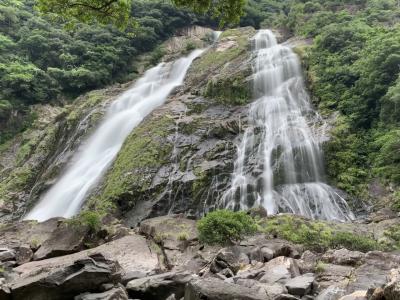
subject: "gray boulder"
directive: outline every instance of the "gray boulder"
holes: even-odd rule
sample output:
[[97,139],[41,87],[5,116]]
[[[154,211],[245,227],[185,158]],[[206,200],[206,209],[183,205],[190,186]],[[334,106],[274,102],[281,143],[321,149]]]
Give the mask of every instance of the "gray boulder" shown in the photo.
[[221,280],[213,279],[197,279],[199,280],[194,280],[188,283],[185,290],[184,300],[201,300],[205,299],[214,300],[268,300],[272,299],[265,293],[261,292],[256,289],[246,287],[226,282]]
[[129,282],[126,287],[130,297],[137,298],[144,300],[148,299],[155,300],[164,300],[173,294],[175,294],[175,298],[179,299],[184,296],[185,285],[192,279],[192,275],[188,273],[181,273],[169,272],[167,273],[161,274],[133,280]]
[[330,250],[325,253],[322,257],[323,262],[331,263],[339,265],[346,265],[353,266],[360,265],[363,263],[365,255],[364,253],[357,251],[352,251],[342,248],[344,249],[334,250]]
[[210,268],[211,272],[217,273],[227,268],[229,268],[235,275],[243,265],[248,265],[250,262],[249,258],[246,254],[246,250],[242,247],[238,246],[231,246],[233,247],[222,248],[218,253],[215,258],[212,262]]
[[33,257],[34,260],[40,260],[53,257],[60,256],[77,252],[84,249],[84,243],[88,233],[89,229],[85,226],[75,226],[65,223],[60,223],[58,226],[52,233],[50,237],[42,243],[41,247],[36,251]]
[[289,280],[285,283],[285,286],[290,294],[299,296],[303,296],[308,294],[312,291],[313,285],[315,278],[314,274],[310,273],[309,273],[302,275]]
[[396,269],[391,270],[389,277],[389,283],[385,286],[383,290],[384,298],[386,300],[393,300],[400,299],[400,269],[398,268]]
[[267,283],[283,282],[289,279],[300,275],[299,267],[296,261],[292,258],[286,257],[281,256],[273,259],[265,264],[263,268],[264,272],[263,276],[259,280],[260,282]]
[[101,284],[111,282],[117,282],[121,280],[120,267],[116,262],[105,259],[101,254],[95,254],[85,259],[78,260],[71,264],[57,269],[53,271],[45,272],[40,274],[19,279],[14,282],[11,286],[12,299],[17,300],[21,299],[40,300],[46,299],[59,300],[70,299],[79,294],[88,291],[98,291]]
[[1,249],[0,247],[0,262],[8,261],[12,261],[16,259],[15,258],[16,254],[14,250],[6,247],[2,247]]
[[15,254],[16,262],[19,266],[20,265],[27,263],[32,260],[33,256],[33,252],[29,245],[21,245],[15,249]]
[[101,293],[85,293],[75,297],[74,300],[128,300],[128,296],[125,290],[121,287],[117,287]]

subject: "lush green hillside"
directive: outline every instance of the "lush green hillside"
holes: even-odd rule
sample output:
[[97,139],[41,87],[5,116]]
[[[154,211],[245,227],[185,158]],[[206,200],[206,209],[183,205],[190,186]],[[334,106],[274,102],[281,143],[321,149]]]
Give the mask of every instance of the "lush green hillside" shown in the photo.
[[134,1],[131,14],[140,25],[132,31],[125,33],[110,26],[79,24],[74,28],[66,31],[64,23],[55,23],[50,21],[51,15],[41,16],[33,8],[35,2],[31,0],[1,0],[0,5],[0,123],[4,129],[0,134],[0,143],[11,136],[17,131],[29,126],[31,118],[25,116],[28,112],[27,106],[38,103],[57,102],[74,97],[86,91],[101,87],[117,81],[125,81],[135,74],[139,54],[152,50],[165,39],[175,33],[177,29],[193,24],[202,22],[195,15],[182,10],[178,10],[170,3],[163,1]]

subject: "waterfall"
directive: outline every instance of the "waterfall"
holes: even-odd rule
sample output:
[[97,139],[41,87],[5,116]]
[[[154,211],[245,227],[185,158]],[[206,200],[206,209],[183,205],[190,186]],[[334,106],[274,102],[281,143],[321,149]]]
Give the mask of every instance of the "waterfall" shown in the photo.
[[314,219],[320,219],[342,221],[350,220],[354,218],[346,202],[334,189],[324,182],[323,154],[320,146],[321,140],[315,129],[322,120],[311,106],[303,81],[301,70],[301,65],[295,53],[288,47],[278,44],[272,32],[268,30],[260,30],[253,39],[253,45],[255,60],[253,68],[254,100],[249,109],[248,120],[249,124],[237,149],[238,155],[235,165],[230,188],[223,196],[221,200],[223,206],[232,209],[247,209],[251,207],[262,206],[266,208],[269,214],[275,214],[281,212],[287,212],[301,215]]
[[87,141],[82,144],[74,155],[69,165],[59,179],[45,194],[33,209],[26,215],[24,219],[43,221],[53,217],[70,217],[78,213],[90,191],[95,187],[120,150],[124,141],[133,129],[150,113],[157,107],[163,104],[174,88],[182,84],[186,73],[193,60],[201,54],[204,50],[195,50],[188,56],[171,63],[162,63],[146,72],[142,78],[128,90],[120,96],[111,104],[106,113],[103,120]]

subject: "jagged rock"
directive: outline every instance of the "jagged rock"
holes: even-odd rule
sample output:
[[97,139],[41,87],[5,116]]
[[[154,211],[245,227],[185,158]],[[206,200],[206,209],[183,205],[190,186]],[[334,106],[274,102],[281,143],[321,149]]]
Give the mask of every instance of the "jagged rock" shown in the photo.
[[8,261],[12,261],[15,260],[16,253],[15,252],[13,249],[5,248],[0,248],[0,262]]
[[264,235],[258,234],[247,238],[243,241],[241,243],[242,246],[253,247],[259,247],[260,249],[264,248],[269,249],[267,252],[272,251],[274,257],[285,256],[293,258],[300,258],[299,252],[296,248],[296,246],[289,242],[284,240],[276,239],[271,240]]
[[384,287],[383,291],[384,299],[387,300],[395,300],[400,299],[400,269],[398,268],[396,269],[391,270],[389,277],[389,283]]
[[22,277],[32,276],[45,270],[68,265],[79,259],[84,259],[94,253],[100,253],[108,259],[117,261],[123,270],[123,274],[128,274],[133,271],[139,271],[147,275],[155,273],[159,268],[159,264],[157,254],[150,250],[146,240],[144,237],[137,235],[130,235],[120,239],[104,244],[95,248],[68,255],[48,259],[39,261],[33,261],[14,268],[16,272],[20,272]]
[[276,300],[299,300],[299,298],[295,296],[288,294],[282,294],[273,299]]
[[338,300],[367,300],[367,291],[356,291],[351,294],[342,297]]
[[87,258],[78,260],[72,263],[40,274],[18,278],[11,286],[12,296],[14,300],[23,299],[38,300],[47,299],[58,300],[69,299],[85,291],[96,291],[101,284],[109,282],[118,282],[121,278],[121,269],[117,262],[105,259],[101,254],[93,254]]
[[282,294],[286,294],[288,292],[286,288],[282,285],[278,283],[269,284],[263,283],[258,282],[257,280],[249,279],[238,279],[236,282],[237,285],[240,285],[249,288],[255,289],[259,291],[260,292],[266,293],[271,299],[275,299],[278,296]]
[[274,258],[275,254],[276,254],[273,250],[269,248],[264,246],[265,247],[261,247],[260,252],[262,260],[262,262],[266,262]]
[[351,265],[349,266],[361,265],[363,262],[365,255],[364,253],[357,251],[350,251],[346,249],[340,249],[338,250],[329,250],[322,256],[322,260],[326,262],[341,265]]
[[197,279],[199,280],[194,280],[188,283],[185,290],[184,300],[200,300],[204,299],[221,300],[270,300],[271,298],[264,293],[258,291],[258,290],[230,283],[221,280],[211,279]]
[[345,287],[341,287],[336,285],[332,285],[321,291],[315,299],[318,300],[336,300],[345,295]]
[[314,272],[315,269],[319,260],[319,256],[312,252],[308,250],[303,253],[299,262],[299,266],[302,273],[310,273]]
[[141,222],[140,227],[140,232],[147,236],[160,241],[164,248],[172,250],[184,250],[190,242],[198,239],[198,234],[195,220],[191,220],[178,215],[174,216],[167,215],[169,216],[164,216],[145,220]]
[[139,279],[136,279],[129,282],[126,287],[129,295],[135,298],[139,298],[143,300],[164,300],[172,294],[174,294],[176,298],[180,299],[184,294],[185,285],[192,279],[192,275],[188,273],[181,273],[169,272],[163,274],[151,276]]
[[101,293],[85,293],[75,297],[74,300],[128,300],[128,296],[125,290],[121,287],[117,287]]
[[212,262],[210,268],[211,272],[217,273],[227,268],[229,268],[235,275],[243,265],[248,265],[250,262],[249,258],[246,254],[244,249],[239,246],[234,246],[230,247],[224,248],[220,250],[215,258]]
[[235,274],[233,273],[231,269],[227,268],[225,269],[224,269],[218,273],[220,274],[226,277],[226,278],[230,278],[234,277]]
[[43,242],[50,238],[56,228],[63,219],[61,218],[55,218],[39,223],[35,221],[25,221],[17,222],[3,226],[0,230],[0,246],[5,248],[16,249],[21,246],[29,245],[29,246],[34,252],[40,247]]
[[258,247],[252,248],[248,255],[251,261],[255,260],[256,261],[262,262],[266,262],[270,260],[274,257],[275,252],[271,249],[265,246],[261,246],[263,247]]
[[302,275],[289,280],[285,283],[285,286],[290,294],[299,296],[303,296],[308,294],[311,292],[315,278],[314,274],[310,273],[309,273]]
[[24,264],[32,260],[33,256],[33,252],[29,245],[22,245],[16,248],[16,250],[15,259],[16,257],[16,262],[19,266],[20,265]]
[[34,260],[40,260],[53,257],[69,254],[83,250],[84,246],[85,239],[90,229],[86,226],[71,225],[66,223],[60,223],[58,227],[54,230],[50,237],[45,241],[43,243],[39,249],[35,253],[33,257]]
[[365,254],[364,262],[361,266],[357,267],[352,275],[352,279],[349,283],[347,289],[348,293],[362,290],[362,291],[380,287],[386,284],[388,275],[391,269],[400,268],[400,256],[394,254],[381,252],[382,251],[372,251]]
[[345,266],[330,264],[323,264],[318,271],[318,274],[316,279],[318,282],[319,290],[323,290],[331,286],[335,286],[342,290],[342,286],[347,286],[349,282],[351,276],[355,268],[349,266]]
[[196,273],[205,266],[201,259],[196,258],[196,249],[198,236],[196,224],[196,221],[185,218],[180,215],[170,215],[149,219],[141,222],[140,228],[140,232],[161,246],[166,265],[168,269],[176,268],[183,270],[191,269]]
[[293,258],[283,257],[278,257],[273,259],[265,264],[263,268],[264,274],[259,280],[260,282],[267,283],[272,283],[286,281],[286,280],[300,275],[300,272],[297,263]]
[[[375,289],[372,289],[374,288],[368,290],[367,297],[368,300],[385,300],[384,289],[380,287],[379,287]],[[388,297],[389,299],[391,298],[389,297]]]
[[11,291],[9,287],[5,282],[6,280],[4,278],[0,278],[0,300],[11,300]]
[[146,277],[146,273],[140,271],[132,270],[134,271],[129,271],[123,274],[122,281],[122,282],[125,286],[129,281]]

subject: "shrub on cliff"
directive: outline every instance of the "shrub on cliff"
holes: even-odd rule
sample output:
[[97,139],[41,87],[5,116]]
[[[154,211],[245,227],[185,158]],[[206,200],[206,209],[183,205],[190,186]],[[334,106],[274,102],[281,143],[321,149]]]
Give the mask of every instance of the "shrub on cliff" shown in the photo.
[[246,235],[255,233],[257,229],[255,222],[252,218],[243,211],[235,212],[228,210],[218,210],[210,213],[204,217],[199,221],[197,226],[198,228],[200,241],[209,244],[232,244],[241,241],[244,237]]

